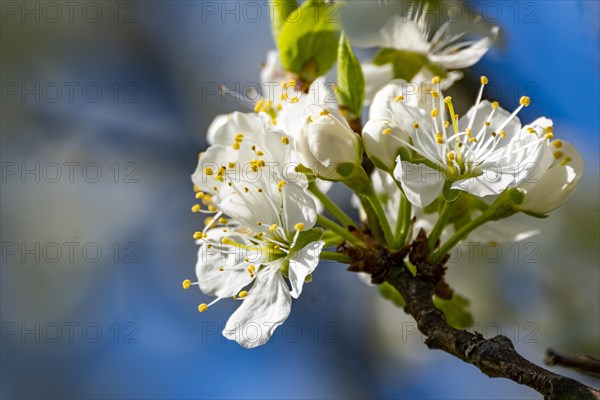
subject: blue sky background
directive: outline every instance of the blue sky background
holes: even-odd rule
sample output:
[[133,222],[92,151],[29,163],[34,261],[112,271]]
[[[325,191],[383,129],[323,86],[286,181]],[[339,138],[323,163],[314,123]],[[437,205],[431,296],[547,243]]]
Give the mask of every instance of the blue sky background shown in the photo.
[[[191,236],[202,222],[188,211],[194,202],[189,176],[195,168],[197,152],[205,147],[204,133],[213,116],[234,110],[251,111],[242,104],[214,93],[215,83],[241,87],[258,81],[259,66],[273,45],[265,7],[261,5],[262,17],[253,22],[253,14],[224,16],[207,13],[207,2],[151,2],[121,3],[116,21],[112,2],[100,3],[104,16],[92,24],[76,13],[74,23],[64,16],[54,23],[3,11],[1,64],[3,89],[1,129],[3,167],[68,162],[97,163],[104,175],[94,184],[77,175],[73,183],[64,178],[55,183],[14,176],[3,177],[1,199],[3,258],[0,273],[2,335],[0,365],[2,398],[274,398],[537,399],[535,392],[502,380],[491,380],[470,366],[440,352],[427,350],[401,313],[336,263],[323,263],[295,305],[287,324],[277,330],[272,343],[251,352],[221,338],[220,328],[236,306],[225,300],[201,315],[195,307],[208,299],[195,291],[181,291],[181,280],[193,276],[197,253]],[[541,250],[536,265],[506,256],[499,264],[462,262],[450,271],[451,282],[473,301],[476,320],[491,336],[499,326],[526,356],[540,363],[546,346],[598,354],[600,329],[598,253],[598,179],[600,80],[600,7],[597,1],[479,2],[470,2],[481,11],[501,10],[502,15],[489,22],[501,26],[501,41],[474,67],[466,72],[466,83],[484,73],[503,90],[498,99],[507,110],[516,106],[520,95],[529,94],[534,102],[519,115],[525,123],[543,115],[554,119],[556,135],[577,145],[584,156],[587,174],[581,187],[565,207],[543,222],[524,219],[544,232],[535,241]],[[72,242],[97,244],[104,253],[97,263],[77,255],[72,263],[64,253],[58,262],[6,254],[6,242],[27,245]],[[102,88],[102,96],[95,103],[78,89],[70,102],[65,91],[59,101],[51,101],[49,91],[37,101],[34,95],[8,94],[9,83],[31,87],[56,83],[64,89],[66,82],[77,82],[77,89],[91,83]],[[338,189],[333,196],[349,208],[348,191]],[[219,7],[245,7],[243,2],[208,2]],[[136,22],[122,21],[132,11]],[[138,182],[123,182],[128,175]]]

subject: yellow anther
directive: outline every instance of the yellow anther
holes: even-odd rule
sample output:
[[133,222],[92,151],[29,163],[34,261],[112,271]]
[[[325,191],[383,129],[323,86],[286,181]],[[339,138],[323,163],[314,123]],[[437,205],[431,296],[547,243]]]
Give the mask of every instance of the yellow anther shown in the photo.
[[223,273],[224,269],[223,267],[219,267],[218,269],[221,273],[222,271]]
[[203,238],[203,233],[198,231],[194,233],[193,237],[195,240],[199,240],[199,239]]
[[239,150],[240,148],[240,144],[238,142],[234,142],[232,146],[234,150]]
[[530,127],[527,128],[527,129],[529,133],[534,134],[536,134],[536,132],[534,128]]
[[257,222],[256,223],[257,226],[262,226],[262,222],[259,221]]
[[441,82],[441,78],[438,76],[434,76],[436,77],[432,78],[432,84],[439,84]]
[[226,224],[228,223],[228,219],[223,217],[222,217],[218,219],[218,222],[222,224]]
[[238,295],[239,298],[245,298],[248,294],[248,292],[246,291],[240,291]]
[[483,85],[485,85],[489,83],[489,81],[487,77],[485,76],[481,76],[480,79],[480,83]]
[[455,160],[455,155],[454,151],[449,151],[447,154],[447,158],[449,162],[454,162]]
[[182,284],[183,289],[189,289],[192,283],[191,280],[187,279],[183,281]]
[[212,167],[205,167],[204,172],[205,174],[210,176],[214,174],[214,171]]
[[198,311],[202,313],[203,312],[205,312],[208,308],[207,304],[203,303],[198,306]]
[[402,95],[398,95],[394,100],[395,102],[399,102],[404,100],[404,97]]
[[277,244],[273,246],[274,251],[275,250],[279,250],[281,246],[278,244]]
[[272,232],[274,232],[278,227],[278,225],[277,224],[273,224],[269,227],[269,231]]
[[227,166],[228,166],[229,169],[234,169],[236,165],[235,163],[231,162],[229,162]]
[[438,116],[439,112],[440,111],[436,108],[432,109],[431,113],[431,117],[435,117],[434,118]]
[[554,147],[558,149],[562,147],[563,145],[562,141],[561,140],[557,140],[552,143],[552,144]]
[[499,102],[497,101],[493,101],[491,105],[492,109],[495,109],[499,107]]
[[201,210],[201,206],[198,204],[196,204],[191,207],[191,211],[195,213],[200,211]]
[[544,138],[547,139],[552,139],[554,136],[555,135],[551,132],[547,132],[549,133],[544,134]]
[[260,150],[256,151],[256,155],[259,156],[259,157],[264,155],[265,154],[261,151]]
[[557,151],[553,153],[554,158],[557,159],[557,160],[562,158],[564,154],[563,153],[562,151]]
[[254,273],[256,269],[257,268],[253,265],[250,265],[247,270],[248,270],[249,273],[254,274]]
[[491,131],[491,136],[494,137],[498,136],[497,135],[497,134],[494,130],[492,133]]
[[297,231],[303,231],[304,229],[304,224],[302,223],[297,223],[296,225],[295,223],[294,229]]
[[433,98],[438,98],[439,96],[439,92],[435,90],[431,90],[433,91],[430,91],[430,95],[431,94]]
[[418,129],[419,128],[419,124],[416,122],[413,123],[413,128],[416,129]]
[[281,140],[282,143],[286,145],[288,145],[290,142],[289,138],[285,137],[282,137]]
[[290,101],[291,103],[295,103],[299,102],[299,98],[295,96],[296,97],[291,98]]
[[193,186],[193,190],[195,193],[200,192],[200,190],[198,186],[194,185]]
[[244,187],[244,191],[245,193],[249,192],[249,188],[248,187]]
[[276,106],[276,108],[279,112],[280,111],[282,110],[282,106],[279,102]]
[[550,133],[553,132],[553,128],[552,126],[548,126],[544,128],[546,132]]
[[447,104],[452,102],[452,100],[451,96],[446,96],[444,99],[444,103],[446,103]]
[[501,138],[505,138],[506,136],[506,134],[504,130],[501,130],[499,133],[499,134]]
[[392,129],[391,128],[387,128],[383,130],[382,133],[384,135],[388,135],[392,133]]
[[526,106],[524,107],[528,107],[530,105],[531,101],[529,97],[527,96],[522,96],[519,101],[520,104]]
[[202,199],[204,197],[204,193],[202,192],[198,192],[195,194],[195,198],[198,199]]
[[290,79],[290,81],[288,81],[288,87],[295,87],[297,82],[296,81],[295,79]]
[[328,111],[325,109],[323,109],[320,113],[321,116],[325,116],[330,114],[329,111]]
[[262,99],[258,101],[255,106],[254,109],[255,112],[259,112],[262,108],[264,101],[263,99]]
[[444,127],[446,127],[447,128],[450,124],[450,122],[446,120],[444,122]]
[[484,124],[486,126],[490,126],[490,121],[485,121]]
[[211,204],[209,205],[208,206],[208,210],[211,212],[215,212],[218,210]]
[[472,130],[468,128],[466,130],[466,135],[467,137],[471,137],[472,135]]
[[211,217],[208,217],[204,219],[204,225],[207,226],[211,225],[214,221],[215,220]]
[[477,138],[473,137],[470,137],[468,140],[468,142],[474,143],[478,142]]
[[257,190],[260,194],[261,192],[262,194],[263,190],[262,188],[258,188]]
[[435,138],[436,142],[439,144],[443,144],[444,142],[443,136],[442,133],[436,133]]
[[283,92],[281,95],[280,99],[284,101],[288,99],[288,96],[286,92]]
[[286,185],[287,182],[285,180],[281,180],[278,184],[278,190],[281,191],[284,185]]

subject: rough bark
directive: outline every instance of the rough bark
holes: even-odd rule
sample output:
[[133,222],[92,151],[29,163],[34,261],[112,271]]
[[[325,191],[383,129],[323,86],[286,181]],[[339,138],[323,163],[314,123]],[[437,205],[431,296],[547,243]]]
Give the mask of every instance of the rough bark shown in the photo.
[[600,392],[573,379],[556,374],[530,362],[517,353],[510,339],[502,335],[487,339],[479,334],[457,329],[448,324],[443,313],[435,307],[432,298],[436,288],[436,273],[433,267],[423,264],[417,265],[417,273],[414,277],[403,264],[397,265],[388,269],[385,280],[397,289],[405,299],[405,311],[415,319],[419,329],[427,338],[425,343],[429,348],[442,350],[478,368],[489,377],[501,377],[529,387],[540,393],[546,400],[579,399],[600,400]]

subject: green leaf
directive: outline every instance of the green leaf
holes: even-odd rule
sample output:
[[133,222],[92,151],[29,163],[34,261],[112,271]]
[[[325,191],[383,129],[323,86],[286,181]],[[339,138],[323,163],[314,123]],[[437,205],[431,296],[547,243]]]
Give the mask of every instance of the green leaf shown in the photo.
[[338,69],[337,73],[338,77],[338,84],[336,92],[337,97],[341,106],[351,113],[346,119],[351,120],[361,116],[365,94],[365,81],[361,65],[353,52],[349,41],[343,33],[339,41],[338,53]]
[[302,249],[312,242],[319,241],[323,236],[324,230],[317,228],[312,228],[312,229],[305,231],[300,232],[297,239],[293,250],[298,250]]
[[378,65],[393,64],[394,79],[402,79],[409,81],[424,67],[434,74],[443,78],[447,76],[445,69],[435,64],[430,63],[426,56],[420,53],[406,50],[399,50],[391,48],[382,48],[373,60],[374,64]]
[[381,295],[386,299],[393,303],[397,306],[402,308],[405,303],[404,299],[400,293],[390,284],[385,282],[379,286],[379,290]]
[[474,323],[472,315],[467,309],[470,303],[468,299],[456,293],[453,296],[450,300],[444,300],[434,296],[434,303],[437,308],[443,312],[449,324],[458,329],[465,329],[471,326]]
[[281,29],[289,18],[290,14],[298,8],[299,6],[296,0],[276,0],[270,4],[271,19],[272,25],[272,32],[276,42],[278,37],[278,36]]
[[318,77],[325,74],[335,63],[337,56],[337,50],[340,31],[338,17],[336,12],[338,5],[334,3],[326,3],[321,0],[309,0],[291,13],[279,33],[277,40],[281,61],[285,69],[297,75],[306,82],[312,82]]

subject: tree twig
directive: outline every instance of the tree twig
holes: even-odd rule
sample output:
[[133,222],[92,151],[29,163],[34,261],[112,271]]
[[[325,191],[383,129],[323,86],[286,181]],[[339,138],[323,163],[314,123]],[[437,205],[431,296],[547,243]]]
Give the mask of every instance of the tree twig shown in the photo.
[[600,378],[600,359],[598,359],[589,355],[582,354],[575,356],[571,356],[559,353],[552,349],[548,349],[546,353],[545,364],[553,367],[554,365],[573,369],[579,372],[593,377]]
[[[443,282],[447,257],[432,265],[428,261],[429,254],[426,234],[422,231],[410,248],[395,254],[389,254],[385,249],[379,248],[365,254],[364,250],[348,249],[354,259],[359,260],[349,267],[350,271],[366,272],[371,274],[373,283],[380,283],[386,281],[398,290],[405,300],[405,311],[415,319],[419,331],[427,337],[425,343],[429,348],[441,350],[479,368],[481,372],[490,377],[502,377],[534,389],[547,400],[579,399],[584,400],[600,400],[600,391],[585,385],[575,380],[547,370],[523,358],[515,349],[510,339],[502,334],[486,340],[480,333],[472,333],[452,327],[447,321],[443,313],[433,305],[433,297],[440,282]],[[418,268],[415,275],[410,272],[403,260],[407,250],[410,262]]]

